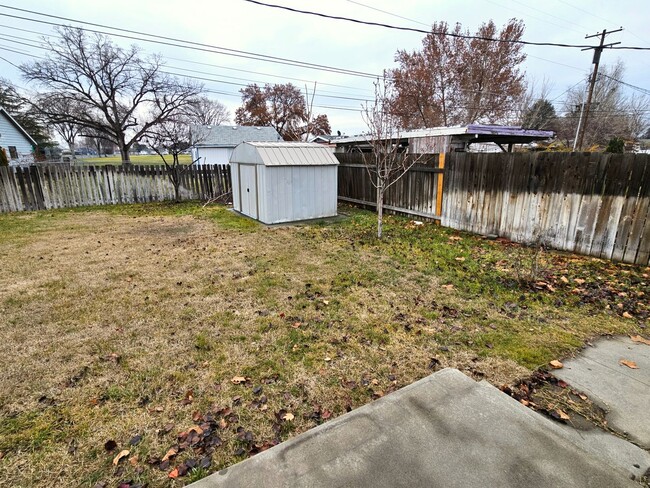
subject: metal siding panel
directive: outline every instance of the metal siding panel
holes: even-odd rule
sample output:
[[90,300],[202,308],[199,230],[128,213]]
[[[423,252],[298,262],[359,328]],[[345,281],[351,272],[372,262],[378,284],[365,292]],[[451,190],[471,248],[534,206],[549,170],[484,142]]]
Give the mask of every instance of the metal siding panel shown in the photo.
[[338,174],[337,167],[332,167],[330,166],[325,168],[325,174],[330,177],[324,179],[328,182],[327,188],[327,192],[324,192],[326,200],[325,208],[326,216],[332,216],[337,215],[338,191]]
[[277,221],[278,207],[280,203],[278,199],[278,193],[277,189],[278,181],[278,170],[274,167],[264,167],[266,175],[266,181],[265,179],[266,189],[267,210],[266,215],[269,223],[274,223]]
[[257,166],[258,184],[257,189],[258,193],[257,197],[259,212],[258,219],[263,222],[268,223],[268,205],[269,201],[268,196],[268,178],[267,167],[260,165]]
[[279,221],[288,221],[293,220],[294,211],[292,186],[293,182],[293,167],[289,166],[285,166],[281,171],[281,175],[282,175],[280,187],[283,195],[283,206],[281,215],[277,216]]
[[305,168],[309,170],[310,175],[309,180],[309,190],[308,200],[310,207],[310,212],[314,217],[320,216],[320,204],[321,196],[317,189],[317,185],[318,175],[320,167],[316,166],[310,166]]
[[233,208],[237,211],[241,212],[240,197],[239,174],[239,164],[231,164],[231,176],[233,200]]

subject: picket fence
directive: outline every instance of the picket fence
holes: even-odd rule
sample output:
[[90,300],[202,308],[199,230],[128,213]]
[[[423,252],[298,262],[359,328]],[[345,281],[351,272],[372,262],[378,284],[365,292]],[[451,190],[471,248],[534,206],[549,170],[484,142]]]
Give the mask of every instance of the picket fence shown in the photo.
[[[167,168],[163,166],[135,165],[123,166],[78,166],[59,164],[35,165],[23,167],[0,167],[0,212],[34,210],[126,203],[136,203],[171,200],[175,198],[173,185],[168,177]],[[184,200],[198,199],[203,200],[219,198],[231,192],[230,168],[226,165],[202,165],[186,168],[182,173],[180,189],[180,197]]]

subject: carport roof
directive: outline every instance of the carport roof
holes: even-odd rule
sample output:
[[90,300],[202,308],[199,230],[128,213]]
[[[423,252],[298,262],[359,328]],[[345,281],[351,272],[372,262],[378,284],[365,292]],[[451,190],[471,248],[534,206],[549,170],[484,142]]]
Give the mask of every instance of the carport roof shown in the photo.
[[230,163],[255,164],[269,166],[323,166],[338,165],[338,160],[329,148],[317,143],[277,142],[243,142],[234,149],[230,159]]

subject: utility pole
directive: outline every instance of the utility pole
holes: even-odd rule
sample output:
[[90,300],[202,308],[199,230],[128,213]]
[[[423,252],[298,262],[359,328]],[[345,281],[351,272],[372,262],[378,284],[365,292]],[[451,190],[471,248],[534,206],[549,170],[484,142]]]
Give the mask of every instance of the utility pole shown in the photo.
[[583,50],[594,49],[594,54],[592,62],[594,66],[590,81],[589,91],[586,103],[583,108],[579,122],[578,134],[574,146],[574,150],[582,151],[582,147],[592,100],[594,88],[597,76],[600,58],[603,49],[620,43],[621,42],[616,42],[604,45],[605,37],[609,34],[622,31],[622,27],[618,29],[611,31],[604,29],[601,33],[592,35],[585,36],[585,39],[600,37],[600,45],[598,46],[585,48]]

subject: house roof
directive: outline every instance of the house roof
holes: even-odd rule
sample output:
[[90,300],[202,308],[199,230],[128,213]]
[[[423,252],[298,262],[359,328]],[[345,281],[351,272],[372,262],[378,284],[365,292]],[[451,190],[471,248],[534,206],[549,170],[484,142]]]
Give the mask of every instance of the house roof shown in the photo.
[[271,127],[245,126],[222,126],[196,126],[195,129],[198,136],[199,143],[194,145],[198,147],[234,147],[243,142],[254,141],[270,141],[274,142],[283,140],[275,128]]
[[[534,140],[542,140],[551,138],[556,134],[552,131],[525,129],[521,127],[493,125],[472,124],[464,126],[444,127],[428,128],[410,131],[405,131],[395,135],[394,139],[406,139],[448,135],[460,137],[472,141],[479,142],[496,141],[530,142]],[[363,142],[361,143],[366,143],[370,141],[369,135],[361,135],[337,139],[333,141],[338,145]]]
[[3,114],[9,121],[20,133],[24,135],[33,146],[37,146],[37,143],[25,130],[4,108],[0,106],[0,114]]
[[313,143],[281,142],[245,142],[238,145],[234,150],[230,159],[230,163],[244,163],[271,166],[321,166],[338,165],[338,161],[330,149],[321,144]]

